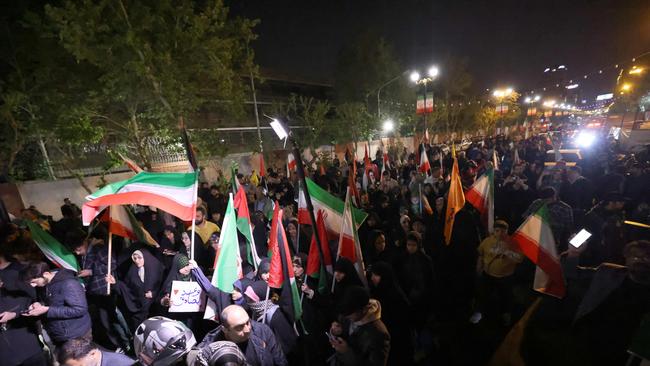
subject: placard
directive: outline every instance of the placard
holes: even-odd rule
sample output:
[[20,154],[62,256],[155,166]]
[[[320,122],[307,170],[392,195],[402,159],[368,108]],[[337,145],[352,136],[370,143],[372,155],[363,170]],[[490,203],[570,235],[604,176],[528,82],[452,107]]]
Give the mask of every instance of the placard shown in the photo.
[[172,288],[170,296],[170,303],[169,312],[199,312],[205,310],[206,300],[206,296],[197,282],[177,281],[172,281]]

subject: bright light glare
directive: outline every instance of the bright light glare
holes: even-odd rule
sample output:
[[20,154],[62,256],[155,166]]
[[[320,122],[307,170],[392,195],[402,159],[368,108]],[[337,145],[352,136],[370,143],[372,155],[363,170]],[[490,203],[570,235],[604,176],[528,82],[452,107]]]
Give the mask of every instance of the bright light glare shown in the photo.
[[534,98],[534,102],[535,100],[536,102],[540,100],[541,98],[541,96],[540,95],[536,95]]
[[410,75],[410,80],[413,82],[418,82],[420,78],[420,74],[416,71],[413,71]]
[[513,89],[511,88],[507,88],[505,91],[506,95],[509,95],[513,93]]
[[382,128],[384,132],[392,132],[394,129],[394,122],[391,120],[389,119],[385,121],[384,120]]
[[439,71],[438,67],[434,66],[431,66],[428,71],[428,75],[433,78],[437,77],[439,73]]
[[530,97],[526,97],[524,101],[526,102],[524,103],[531,103],[532,99]]
[[504,92],[500,90],[496,90],[493,92],[493,96],[498,97],[502,97],[504,96]]
[[633,75],[637,74],[641,74],[644,70],[643,68],[640,68],[636,66],[632,66],[634,67],[629,71],[629,74]]
[[574,89],[578,87],[580,85],[576,83],[577,84],[573,84],[566,86],[566,89]]
[[585,131],[581,131],[577,137],[576,138],[576,142],[578,146],[586,148],[591,146],[594,142],[596,137],[594,133],[589,132]]
[[628,83],[626,83],[622,85],[621,90],[624,91],[629,91],[631,89],[632,85]]
[[274,118],[270,124],[276,134],[280,140],[285,140],[288,136],[288,132],[284,127],[280,121]]

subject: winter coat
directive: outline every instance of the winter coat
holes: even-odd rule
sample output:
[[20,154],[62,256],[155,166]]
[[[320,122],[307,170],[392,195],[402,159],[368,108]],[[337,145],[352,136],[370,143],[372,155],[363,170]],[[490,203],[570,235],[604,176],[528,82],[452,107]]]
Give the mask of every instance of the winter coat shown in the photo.
[[57,272],[50,283],[46,286],[46,305],[50,307],[45,316],[45,327],[49,335],[55,342],[60,343],[73,338],[81,337],[90,332],[91,326],[91,320],[88,312],[88,308],[85,291],[81,284],[76,277],[75,273],[69,270],[62,269]]
[[378,301],[371,299],[369,312],[359,321],[351,324],[351,331],[347,341],[349,347],[347,352],[343,353],[336,353],[336,360],[337,365],[348,366],[383,366],[387,364],[388,356],[390,349],[390,334],[381,319],[381,306]]
[[12,263],[4,269],[0,269],[0,281],[4,284],[0,288],[0,313],[7,311],[16,313],[17,317],[8,322],[5,326],[6,330],[0,332],[0,355],[2,355],[2,364],[9,366],[22,364],[26,359],[42,351],[37,335],[36,322],[34,318],[20,316],[21,312],[27,309],[35,297],[35,292],[33,288],[21,281],[19,272],[25,270],[24,267],[16,263]]
[[[245,354],[247,362],[252,365],[269,366],[281,366],[288,365],[285,356],[281,348],[277,342],[272,330],[264,324],[251,320],[251,332]],[[214,342],[226,340],[223,331],[223,325],[208,333],[197,347],[200,349],[205,347]]]

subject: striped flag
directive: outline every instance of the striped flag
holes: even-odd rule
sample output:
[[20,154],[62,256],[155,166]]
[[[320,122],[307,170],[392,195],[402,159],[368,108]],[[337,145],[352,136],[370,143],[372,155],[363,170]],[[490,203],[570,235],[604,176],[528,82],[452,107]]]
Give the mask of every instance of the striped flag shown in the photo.
[[247,261],[253,265],[256,270],[260,260],[256,251],[254,238],[252,234],[251,222],[245,190],[240,187],[234,198],[234,207],[237,212],[237,216],[236,223],[238,231],[246,238],[247,242],[246,250],[247,252]]
[[297,166],[297,162],[293,154],[291,153],[289,153],[287,157],[288,162],[287,163],[287,177],[289,177],[291,171],[295,171],[295,170]]
[[[324,214],[325,225],[330,239],[338,239],[343,221],[344,208],[345,208],[344,202],[323,189],[310,179],[307,178],[306,180],[313,206],[315,211],[323,210]],[[299,200],[298,217],[300,224],[306,224],[311,225],[311,219],[308,211],[304,194],[301,189],[299,196]],[[356,227],[359,227],[364,221],[368,215],[362,210],[352,207],[352,213]]]
[[419,171],[423,173],[428,174],[431,168],[428,157],[426,151],[427,150],[423,147],[422,146],[421,152],[421,156],[420,160]]
[[351,204],[350,193],[348,189],[346,196],[345,207],[343,217],[343,221],[340,234],[337,254],[337,258],[344,257],[350,260],[353,264],[362,282],[367,287],[364,264],[358,236],[357,228],[354,223],[352,213],[353,208]]
[[193,221],[196,208],[197,173],[160,173],[142,172],[129,179],[109,184],[103,188],[86,197],[87,202],[82,207],[83,224],[87,226],[107,206],[114,205],[137,204],[147,206],[153,206],[169,213],[185,221]]
[[449,245],[450,243],[455,216],[463,207],[465,204],[465,197],[464,197],[462,185],[459,173],[458,162],[456,156],[454,147],[452,146],[453,167],[452,168],[450,186],[448,194],[447,205],[445,219],[444,235],[446,244]]
[[546,205],[542,205],[537,211],[528,217],[512,236],[512,240],[517,244],[524,255],[537,265],[533,287],[536,291],[560,298],[564,297],[566,293],[566,287],[559,257],[557,253],[554,239],[549,222],[549,217]]
[[289,317],[291,323],[298,321],[302,316],[302,307],[299,292],[297,287],[288,243],[282,221],[282,211],[276,202],[269,239],[269,248],[272,253],[268,284],[270,288],[282,289],[280,304],[282,308]]
[[494,219],[494,170],[490,168],[474,182],[474,183],[465,193],[465,197],[466,201],[473,205],[480,213],[483,222],[490,233],[493,231]]
[[260,153],[259,158],[260,156],[260,177],[265,177],[266,173],[266,171],[263,154]]
[[39,225],[29,220],[23,221],[26,223],[31,233],[31,237],[39,248],[48,259],[59,268],[68,269],[76,272],[80,269],[75,255],[48,233],[42,229]]
[[108,222],[108,228],[110,233],[126,238],[144,243],[148,245],[156,247],[159,245],[146,229],[142,225],[128,208],[122,205],[111,205],[100,220]]
[[[215,266],[215,270],[211,282],[213,286],[228,294],[233,292],[233,283],[237,280],[242,277],[242,261],[240,256],[237,232],[237,221],[234,210],[233,196],[231,193],[226,210],[219,240],[219,245],[220,251]],[[217,313],[217,305],[211,300],[209,300],[205,312],[204,319],[213,319]]]
[[[323,293],[327,291],[327,273],[332,274],[333,272],[331,255],[328,243],[327,233],[323,217],[323,211],[319,210],[317,216],[317,230],[313,234],[310,246],[305,274],[313,278],[319,278],[319,292]],[[321,244],[321,249],[325,264],[322,266],[320,259],[320,254],[317,245],[316,237],[315,237],[317,231]]]

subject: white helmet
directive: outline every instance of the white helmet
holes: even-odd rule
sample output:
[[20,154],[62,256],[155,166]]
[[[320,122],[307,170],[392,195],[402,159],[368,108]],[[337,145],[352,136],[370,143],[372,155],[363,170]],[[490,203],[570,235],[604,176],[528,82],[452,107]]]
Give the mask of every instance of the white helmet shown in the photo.
[[139,325],[135,332],[134,339],[134,346],[136,355],[141,363],[146,366],[161,366],[172,365],[185,355],[197,343],[192,332],[186,325],[181,322],[160,316],[156,316],[148,319]]

